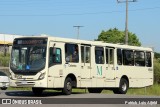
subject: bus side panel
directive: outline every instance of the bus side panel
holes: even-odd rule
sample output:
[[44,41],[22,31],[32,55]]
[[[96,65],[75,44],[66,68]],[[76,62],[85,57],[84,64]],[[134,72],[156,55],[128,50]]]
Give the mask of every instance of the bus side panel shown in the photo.
[[153,72],[154,71],[150,71],[150,69],[152,70],[152,68],[148,67],[132,66],[118,66],[118,70],[116,72],[116,87],[118,87],[120,82],[120,80],[124,75],[127,76],[127,77],[129,81],[129,87],[142,87],[149,86],[153,84]]

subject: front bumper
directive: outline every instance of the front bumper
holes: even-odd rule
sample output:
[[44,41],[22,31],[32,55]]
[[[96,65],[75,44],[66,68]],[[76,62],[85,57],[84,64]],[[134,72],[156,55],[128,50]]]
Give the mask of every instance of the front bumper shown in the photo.
[[27,80],[29,81],[25,80],[26,81],[22,80],[10,80],[10,86],[13,87],[47,87],[47,83],[43,80]]

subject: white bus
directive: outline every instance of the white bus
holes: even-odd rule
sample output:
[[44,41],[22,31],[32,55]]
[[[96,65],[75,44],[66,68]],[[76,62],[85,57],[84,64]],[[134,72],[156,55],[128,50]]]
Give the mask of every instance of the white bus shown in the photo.
[[71,94],[73,88],[87,88],[89,93],[100,93],[104,89],[108,89],[113,90],[114,93],[119,94],[126,94],[128,88],[132,88],[143,87],[149,86],[153,84],[153,58],[154,54],[152,48],[139,47],[135,46],[121,45],[108,43],[104,43],[96,41],[91,41],[71,39],[62,38],[56,37],[41,36],[37,37],[27,37],[15,38],[13,44],[11,55],[10,68],[9,66],[11,76],[10,77],[11,81],[9,86],[16,87],[32,87],[32,90],[35,95],[41,95],[44,89],[49,89],[62,90],[63,93],[67,95]]

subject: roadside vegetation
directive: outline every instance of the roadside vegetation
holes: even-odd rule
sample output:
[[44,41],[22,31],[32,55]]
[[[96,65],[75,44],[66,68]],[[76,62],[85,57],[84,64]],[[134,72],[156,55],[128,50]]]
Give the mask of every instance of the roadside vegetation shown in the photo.
[[8,52],[5,56],[4,53],[0,53],[0,67],[8,67],[9,65],[10,58],[10,54]]

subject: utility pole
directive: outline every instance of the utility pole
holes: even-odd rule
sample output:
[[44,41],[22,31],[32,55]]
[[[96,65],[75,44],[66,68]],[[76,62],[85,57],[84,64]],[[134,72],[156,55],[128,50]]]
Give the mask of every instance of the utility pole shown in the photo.
[[4,36],[4,56],[6,56],[6,49],[5,38],[5,34]]
[[117,0],[118,3],[126,3],[126,15],[125,28],[125,44],[128,45],[128,2],[136,2],[136,0],[128,0],[124,1],[120,0]]
[[84,27],[82,26],[72,26],[77,28],[77,39],[79,39],[79,31],[80,27]]

